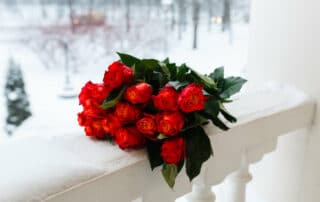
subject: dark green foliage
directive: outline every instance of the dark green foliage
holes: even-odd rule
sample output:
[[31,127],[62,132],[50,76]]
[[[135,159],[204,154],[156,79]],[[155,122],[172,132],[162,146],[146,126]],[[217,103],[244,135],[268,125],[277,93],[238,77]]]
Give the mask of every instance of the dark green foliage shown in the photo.
[[125,87],[121,89],[116,89],[111,92],[110,94],[105,100],[101,106],[101,108],[106,110],[107,109],[114,107],[121,99],[124,92],[125,92],[126,88]]
[[[161,151],[161,146],[166,139],[173,138],[162,134],[157,134],[156,141],[147,140],[147,150],[150,164],[152,169],[162,165],[162,174],[168,185],[173,188],[177,176],[185,163],[186,167],[186,171],[190,181],[196,177],[200,173],[202,164],[209,159],[213,152],[209,138],[202,127],[211,121],[216,126],[223,130],[228,130],[229,128],[226,124],[227,121],[232,123],[236,122],[236,118],[231,115],[222,104],[232,102],[231,96],[240,91],[246,80],[240,77],[224,77],[224,67],[216,68],[213,72],[208,75],[204,75],[200,74],[190,67],[185,64],[179,66],[175,63],[171,63],[168,58],[162,61],[151,59],[140,59],[126,54],[118,53],[122,62],[133,69],[135,77],[135,82],[143,81],[149,83],[153,88],[155,95],[164,86],[168,83],[180,92],[186,86],[192,83],[196,83],[203,86],[203,93],[207,98],[204,110],[184,114],[185,122],[184,127],[178,135],[184,138],[186,145],[185,151],[186,153],[186,158],[176,165],[172,164],[166,164],[160,155]],[[145,107],[146,112],[153,114],[158,112],[151,103]],[[117,101],[117,97],[122,96],[121,92],[116,94],[109,102]]]
[[212,154],[213,156],[213,152],[209,138],[205,132],[202,128],[203,127],[198,126],[198,127],[193,128],[185,132],[186,148],[186,171],[190,181],[193,179],[200,173],[202,164],[209,159]]
[[148,157],[150,164],[152,170],[157,167],[163,164],[163,161],[160,155],[160,150],[162,143],[160,142],[158,142],[147,140],[146,146],[147,148]]
[[27,118],[31,116],[31,112],[30,110],[28,98],[25,89],[25,85],[23,80],[23,76],[21,70],[20,65],[16,64],[11,58],[9,61],[5,87],[5,95],[7,107],[6,130],[9,135],[12,134],[16,127],[20,126]]
[[173,164],[168,164],[164,163],[162,169],[162,174],[168,185],[172,188],[174,187],[175,181],[176,178],[178,174],[178,170],[177,165]]

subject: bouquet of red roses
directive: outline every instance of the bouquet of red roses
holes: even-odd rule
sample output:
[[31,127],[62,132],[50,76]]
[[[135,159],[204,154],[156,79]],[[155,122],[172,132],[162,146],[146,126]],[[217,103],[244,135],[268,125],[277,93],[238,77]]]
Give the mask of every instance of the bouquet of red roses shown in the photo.
[[118,53],[120,60],[115,62],[110,65],[104,75],[102,83],[96,84],[90,81],[85,84],[79,95],[79,100],[84,109],[78,116],[79,125],[84,127],[87,136],[113,141],[122,149],[135,148],[133,149],[146,148],[152,169],[162,164],[162,174],[170,187],[174,187],[175,179],[185,163],[186,171],[190,181],[199,174],[203,163],[213,154],[210,141],[202,127],[210,122],[224,130],[228,129],[227,125],[220,119],[223,118],[230,122],[235,122],[236,118],[229,114],[224,107],[224,103],[232,102],[229,97],[238,92],[246,81],[240,77],[230,77],[224,78],[224,71],[223,67],[215,69],[210,75],[201,75],[191,68],[184,64],[178,66],[167,59],[163,61],[152,59],[140,59],[126,54]]

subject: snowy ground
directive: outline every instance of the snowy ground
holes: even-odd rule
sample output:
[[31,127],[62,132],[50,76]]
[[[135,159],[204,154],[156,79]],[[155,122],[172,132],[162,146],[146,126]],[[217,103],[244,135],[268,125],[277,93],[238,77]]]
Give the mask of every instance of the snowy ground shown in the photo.
[[[2,107],[0,109],[0,141],[7,139],[7,135],[3,132],[5,115],[5,106],[3,93],[6,69],[8,58],[12,57],[21,64],[25,79],[26,86],[26,90],[29,96],[33,116],[27,120],[12,136],[39,135],[64,135],[74,133],[82,133],[82,129],[77,125],[76,118],[77,112],[81,110],[77,103],[77,99],[72,99],[68,100],[59,98],[58,95],[62,88],[64,76],[64,69],[60,67],[50,69],[46,69],[39,59],[38,55],[22,43],[12,43],[0,42],[0,103]],[[234,38],[232,46],[229,42],[228,34],[221,33],[217,26],[208,33],[206,25],[200,26],[199,35],[199,45],[197,50],[191,50],[192,34],[191,30],[186,31],[181,41],[177,40],[177,35],[175,31],[168,33],[167,44],[163,49],[148,50],[148,48],[127,49],[125,48],[118,50],[123,51],[143,57],[149,57],[163,59],[168,56],[173,61],[180,63],[184,62],[203,73],[208,73],[212,71],[214,67],[225,66],[227,74],[243,75],[245,71],[247,49],[248,31],[248,25],[239,24],[234,27]],[[100,82],[105,69],[113,60],[117,59],[116,53],[93,60],[88,59],[88,62],[81,67],[78,73],[73,74],[73,82],[78,93],[81,87],[86,81],[91,80],[95,82]],[[10,35],[9,32],[4,35]]]

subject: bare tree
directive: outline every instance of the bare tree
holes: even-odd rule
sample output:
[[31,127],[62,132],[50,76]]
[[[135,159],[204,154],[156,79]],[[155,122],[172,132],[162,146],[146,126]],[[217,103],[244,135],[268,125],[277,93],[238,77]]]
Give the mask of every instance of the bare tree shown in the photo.
[[199,0],[192,0],[192,11],[193,27],[193,43],[192,47],[193,49],[197,49],[198,43],[197,41],[198,37],[198,32],[199,20],[200,8],[200,4]]
[[222,22],[223,20],[222,25],[222,31],[226,31],[230,30],[231,26],[231,0],[223,0],[223,11]]
[[74,10],[73,6],[74,0],[68,0],[68,4],[69,14],[70,27],[73,34],[75,32],[75,28],[73,24]]
[[175,4],[173,3],[172,2],[170,6],[171,14],[171,30],[174,30],[176,22],[175,16],[175,12],[176,8],[175,10]]
[[223,10],[222,23],[222,30],[223,32],[228,31],[229,37],[229,43],[232,44],[233,40],[233,35],[231,21],[231,1],[233,0],[224,0]]
[[211,31],[212,24],[211,20],[213,16],[213,0],[207,0],[208,15],[208,31]]
[[182,38],[182,32],[184,31],[186,23],[186,4],[185,0],[177,0],[178,14],[178,39],[181,40]]
[[43,18],[47,18],[46,5],[47,1],[45,0],[40,0],[40,2],[39,2],[41,6],[41,10],[42,16]]

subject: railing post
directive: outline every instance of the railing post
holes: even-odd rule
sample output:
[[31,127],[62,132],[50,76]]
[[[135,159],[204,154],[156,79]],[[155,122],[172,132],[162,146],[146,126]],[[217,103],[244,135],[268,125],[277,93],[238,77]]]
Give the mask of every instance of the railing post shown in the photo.
[[247,156],[247,152],[245,150],[242,154],[241,161],[241,165],[240,169],[229,175],[226,179],[223,185],[225,202],[245,202],[246,200],[246,184],[252,179],[252,175],[249,173]]
[[212,192],[211,187],[212,186],[207,183],[207,175],[208,169],[207,165],[203,165],[202,169],[199,175],[193,180],[192,185],[192,192],[185,197],[186,202],[214,202],[215,200],[215,194]]

